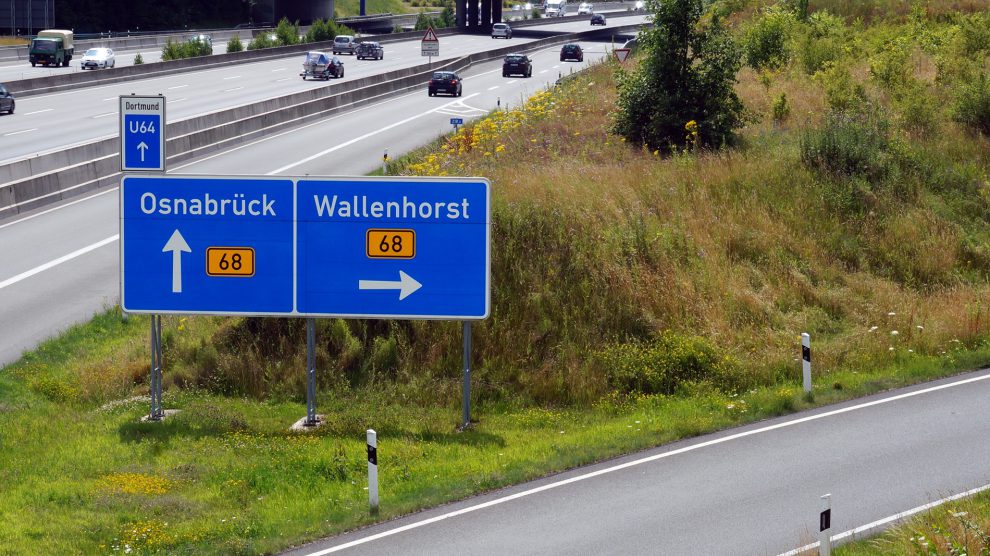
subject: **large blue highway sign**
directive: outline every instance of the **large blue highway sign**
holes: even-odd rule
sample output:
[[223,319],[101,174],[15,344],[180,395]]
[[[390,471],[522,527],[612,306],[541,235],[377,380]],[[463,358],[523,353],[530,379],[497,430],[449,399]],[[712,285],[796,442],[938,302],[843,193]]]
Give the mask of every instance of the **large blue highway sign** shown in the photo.
[[121,300],[125,312],[235,314],[369,318],[471,320],[486,318],[490,311],[490,185],[484,178],[273,178],[269,177],[125,176],[121,188]]
[[144,170],[149,171],[165,171],[165,96],[120,96],[120,130],[121,148],[120,155],[122,171]]
[[127,312],[279,315],[293,312],[294,183],[288,179],[177,177],[165,176],[125,176],[121,185],[121,306]]

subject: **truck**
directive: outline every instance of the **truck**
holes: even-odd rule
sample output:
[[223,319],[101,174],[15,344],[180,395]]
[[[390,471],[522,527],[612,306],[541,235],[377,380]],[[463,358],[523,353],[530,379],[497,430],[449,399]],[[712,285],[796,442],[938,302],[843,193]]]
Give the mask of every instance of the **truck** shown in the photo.
[[40,31],[36,37],[31,41],[29,49],[29,60],[33,68],[38,64],[62,66],[67,67],[72,58],[74,52],[73,43],[73,31],[53,29]]
[[546,7],[546,17],[562,17],[566,15],[567,9],[567,0],[547,0]]

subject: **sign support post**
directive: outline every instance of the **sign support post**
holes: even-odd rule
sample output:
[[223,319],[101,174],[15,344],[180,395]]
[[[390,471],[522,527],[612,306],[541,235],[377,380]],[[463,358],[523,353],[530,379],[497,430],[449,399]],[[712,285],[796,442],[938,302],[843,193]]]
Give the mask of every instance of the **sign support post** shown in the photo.
[[311,427],[318,425],[315,406],[316,385],[315,339],[315,318],[306,318],[307,354],[307,416],[304,424]]
[[470,375],[471,351],[471,321],[463,321],[462,325],[463,337],[463,396],[462,427],[466,429],[470,424],[471,420]]
[[151,315],[150,325],[151,357],[149,392],[150,396],[150,411],[148,421],[160,421],[163,417],[163,413],[161,400],[162,396],[162,357],[161,334],[161,317],[158,315]]

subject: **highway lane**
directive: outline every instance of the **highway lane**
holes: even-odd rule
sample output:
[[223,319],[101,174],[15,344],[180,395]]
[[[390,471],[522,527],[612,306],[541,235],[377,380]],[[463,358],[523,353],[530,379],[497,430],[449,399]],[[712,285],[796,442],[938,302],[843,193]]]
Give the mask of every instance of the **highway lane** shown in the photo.
[[[555,80],[559,72],[582,67],[605,55],[606,44],[582,43],[587,53],[584,63],[559,62],[557,49],[547,49],[531,55],[535,62],[533,78],[502,78],[500,61],[480,64],[463,73],[465,80],[463,97],[427,97],[426,88],[346,112],[220,153],[194,160],[173,168],[170,173],[204,174],[361,175],[378,168],[384,148],[394,157],[452,130],[448,119],[456,114],[468,121],[495,108],[498,102],[512,105]],[[39,210],[22,217],[0,221],[0,279],[0,366],[16,360],[22,351],[111,305],[119,300],[118,217],[116,188],[91,196]]]
[[[331,86],[345,91],[349,81],[423,63],[419,40],[387,44],[384,61],[359,60],[344,55],[345,77],[327,82],[301,79],[298,74],[301,67],[301,55],[266,61],[94,87],[17,99],[17,114],[0,117],[0,164],[117,135],[117,96],[129,94],[166,94],[168,121],[175,121],[249,103],[310,89]],[[509,40],[493,40],[486,36],[455,35],[442,38],[440,61],[454,59],[467,54],[509,45],[523,45],[535,39],[515,37]],[[590,28],[585,21],[545,25],[543,30],[580,31]],[[619,19],[623,23],[643,21],[645,16],[636,15]]]
[[[990,405],[990,371],[983,371],[899,390],[708,435],[575,470],[409,516],[287,552],[290,556],[355,555],[568,555],[639,554],[776,555],[817,540],[820,495],[832,493],[832,527],[834,535],[990,482]],[[379,467],[379,476],[385,489],[389,470]],[[386,448],[380,437],[379,454]]]

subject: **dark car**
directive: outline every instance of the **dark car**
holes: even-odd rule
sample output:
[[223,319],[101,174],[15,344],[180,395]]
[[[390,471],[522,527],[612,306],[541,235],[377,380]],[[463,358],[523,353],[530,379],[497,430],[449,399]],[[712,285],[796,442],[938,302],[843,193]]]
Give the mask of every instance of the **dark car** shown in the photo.
[[5,112],[13,115],[15,107],[15,102],[13,94],[9,92],[3,84],[0,84],[0,113]]
[[336,78],[342,78],[344,75],[344,63],[340,59],[335,56],[330,57],[330,58],[327,70],[329,74]]
[[525,77],[531,77],[532,73],[532,61],[526,54],[507,54],[504,59],[502,70],[503,77],[507,77],[511,75],[522,75]]
[[462,96],[462,88],[461,79],[456,73],[448,71],[439,71],[434,73],[429,83],[428,90],[429,96],[434,96],[439,93],[442,92],[456,96]]
[[606,17],[602,14],[593,14],[590,19],[590,25],[606,25]]
[[583,51],[579,44],[567,44],[562,47],[560,54],[560,61],[571,60],[575,60],[579,62],[583,62]]
[[357,59],[366,59],[368,58],[378,60],[384,59],[384,48],[377,42],[369,41],[365,42],[359,43],[355,49],[355,54]]

